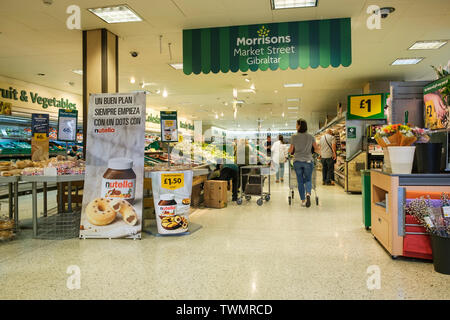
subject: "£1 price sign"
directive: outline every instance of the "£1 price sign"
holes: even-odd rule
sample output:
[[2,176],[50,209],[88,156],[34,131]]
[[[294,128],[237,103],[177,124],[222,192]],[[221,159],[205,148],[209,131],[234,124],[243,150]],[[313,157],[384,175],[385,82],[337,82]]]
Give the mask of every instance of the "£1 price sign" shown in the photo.
[[170,190],[175,190],[184,187],[184,174],[182,173],[171,173],[169,174],[161,174],[161,188],[162,188]]
[[385,119],[384,110],[386,103],[386,94],[372,94],[370,95],[356,95],[348,97],[348,106],[347,119]]

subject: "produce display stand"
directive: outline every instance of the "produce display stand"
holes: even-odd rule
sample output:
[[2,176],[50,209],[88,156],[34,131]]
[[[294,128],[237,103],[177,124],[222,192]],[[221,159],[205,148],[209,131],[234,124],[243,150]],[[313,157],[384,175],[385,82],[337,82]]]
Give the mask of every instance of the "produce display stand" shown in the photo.
[[404,238],[407,234],[405,229],[406,225],[405,220],[404,204],[406,203],[406,193],[415,191],[425,194],[428,192],[443,192],[450,193],[450,174],[390,174],[382,172],[373,168],[370,173],[371,185],[371,231],[376,240],[386,249],[393,258],[400,256],[406,256],[404,250]]
[[[79,181],[84,181],[84,175],[69,175],[47,176],[39,175],[33,176],[21,176],[20,180],[24,182],[28,182],[32,184],[32,217],[33,233],[33,237],[38,237],[38,212],[37,189],[37,183],[44,183],[44,217],[47,217],[47,192],[45,186],[45,184],[49,182],[53,182],[58,184],[59,192],[59,198],[58,214],[67,213],[72,213],[72,201],[71,196],[72,182]],[[68,211],[65,213],[65,209],[62,205],[62,199],[63,193],[61,189],[63,181],[68,183]]]
[[19,177],[17,176],[3,177],[4,176],[0,177],[0,184],[7,184],[8,186],[8,207],[9,217],[10,219],[14,219],[15,224],[15,228],[17,231],[19,226],[18,213],[18,187]]

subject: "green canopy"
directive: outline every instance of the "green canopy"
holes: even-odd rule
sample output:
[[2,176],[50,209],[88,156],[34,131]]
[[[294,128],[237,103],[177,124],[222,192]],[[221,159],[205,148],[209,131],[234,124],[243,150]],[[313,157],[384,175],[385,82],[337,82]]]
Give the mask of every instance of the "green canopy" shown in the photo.
[[185,74],[209,73],[247,71],[286,69],[329,67],[349,66],[352,60],[351,39],[351,19],[347,18],[337,19],[277,23],[183,30],[183,70]]

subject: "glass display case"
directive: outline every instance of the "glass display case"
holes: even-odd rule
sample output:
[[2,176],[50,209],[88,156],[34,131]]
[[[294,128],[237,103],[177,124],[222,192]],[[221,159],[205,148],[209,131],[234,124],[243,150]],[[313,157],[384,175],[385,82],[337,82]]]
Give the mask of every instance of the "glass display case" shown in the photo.
[[[0,159],[16,159],[31,158],[31,118],[14,116],[0,116]],[[78,125],[79,129],[77,131],[77,143],[68,143],[57,140],[57,121],[50,121],[49,132],[49,156],[63,155],[67,155],[67,149],[76,144],[82,152],[82,124]]]

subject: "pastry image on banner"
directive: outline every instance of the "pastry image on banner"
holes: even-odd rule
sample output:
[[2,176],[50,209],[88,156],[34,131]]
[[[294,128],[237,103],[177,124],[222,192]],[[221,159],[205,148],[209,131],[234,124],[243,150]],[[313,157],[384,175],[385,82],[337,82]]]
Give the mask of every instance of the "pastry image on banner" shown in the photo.
[[94,94],[90,96],[88,115],[86,158],[86,169],[80,231],[80,238],[140,238],[142,226],[145,132],[145,93],[131,93],[127,94]]

